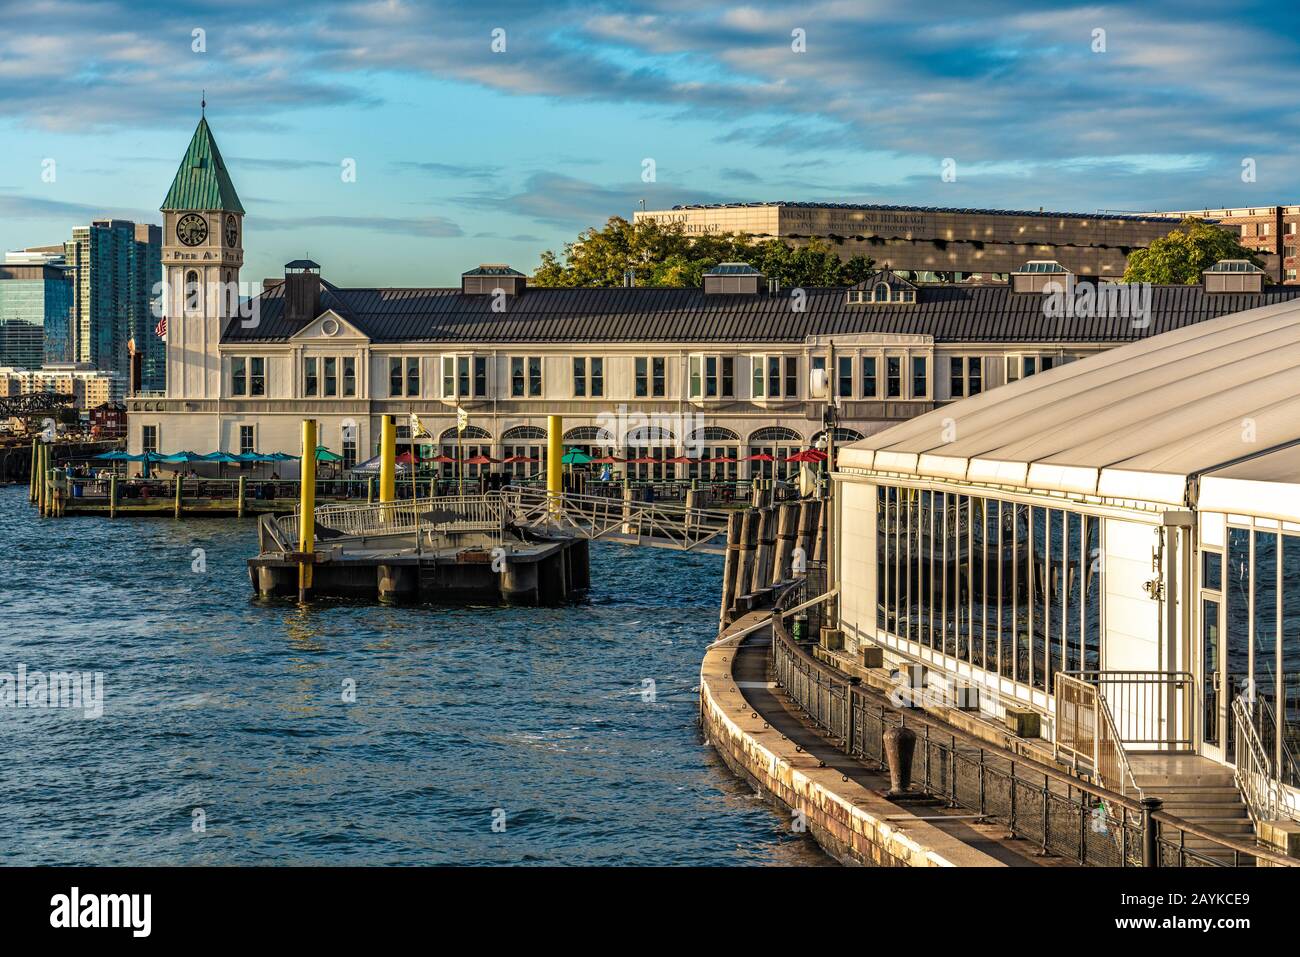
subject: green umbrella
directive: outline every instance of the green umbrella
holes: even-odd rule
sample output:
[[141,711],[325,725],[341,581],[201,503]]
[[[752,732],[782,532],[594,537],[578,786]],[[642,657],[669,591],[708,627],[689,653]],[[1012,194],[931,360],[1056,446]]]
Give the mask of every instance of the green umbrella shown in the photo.
[[341,455],[334,453],[324,446],[318,446],[316,449],[316,460],[322,462],[339,462],[344,459]]
[[564,464],[570,465],[579,464],[589,464],[594,459],[589,455],[576,448],[570,448],[564,455],[560,461]]

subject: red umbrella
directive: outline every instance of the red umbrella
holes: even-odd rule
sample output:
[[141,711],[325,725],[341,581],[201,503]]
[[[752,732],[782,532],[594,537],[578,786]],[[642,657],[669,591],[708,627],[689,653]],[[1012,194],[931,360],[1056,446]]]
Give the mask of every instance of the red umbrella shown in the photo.
[[396,457],[395,462],[401,464],[412,464],[413,460],[411,453],[406,452]]
[[492,458],[484,454],[478,454],[465,460],[466,464],[475,465],[484,465],[496,463],[499,461]]
[[536,463],[540,460],[534,458],[530,458],[522,455],[513,455],[502,460],[502,464]]
[[611,455],[593,459],[591,464],[620,464],[625,463],[629,460],[621,459]]
[[648,457],[641,457],[628,460],[628,464],[660,464],[661,460]]
[[706,463],[726,463],[733,464],[738,461],[735,457],[723,456],[724,457],[708,458],[701,460]]
[[457,460],[444,454],[440,454],[425,461],[429,462],[441,464],[454,464]]
[[775,461],[772,455],[765,453],[760,453],[744,457],[741,461],[750,461],[771,462]]
[[807,449],[786,457],[785,462],[810,463],[819,463],[827,460],[827,453],[814,449]]
[[666,463],[677,464],[697,464],[700,460],[684,456],[676,456],[665,460]]

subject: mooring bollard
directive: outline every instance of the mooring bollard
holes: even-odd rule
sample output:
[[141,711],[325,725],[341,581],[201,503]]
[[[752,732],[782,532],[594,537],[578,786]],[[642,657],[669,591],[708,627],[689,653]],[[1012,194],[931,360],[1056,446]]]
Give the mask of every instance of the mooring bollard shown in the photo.
[[889,767],[891,787],[888,796],[895,797],[905,795],[910,791],[912,766],[916,741],[916,733],[908,727],[890,727],[884,734],[884,745]]
[[1153,815],[1162,808],[1163,800],[1159,798],[1147,796],[1140,799],[1143,833],[1143,842],[1142,865],[1146,867],[1160,867],[1159,840],[1160,823],[1155,821]]

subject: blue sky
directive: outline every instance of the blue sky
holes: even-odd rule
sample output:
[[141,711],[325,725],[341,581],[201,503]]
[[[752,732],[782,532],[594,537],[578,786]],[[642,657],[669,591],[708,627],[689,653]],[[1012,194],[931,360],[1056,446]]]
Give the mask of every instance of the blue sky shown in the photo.
[[[452,3],[229,0],[219,3],[0,1],[0,249],[59,242],[77,225],[106,213],[152,222],[197,120],[200,89],[207,89],[208,115],[248,212],[246,280],[278,275],[284,262],[310,253],[334,282],[362,285],[445,285],[477,262],[501,261],[529,271],[541,254],[612,215],[679,203],[766,200],[887,203],[1095,211],[1300,202],[1300,16],[1289,4],[1240,3],[1056,4],[1038,11],[1022,3],[876,3],[871,0],[725,5],[672,0],[656,3]],[[1256,182],[1242,182],[1242,160],[1255,160]],[[946,157],[958,164],[955,183],[940,177]],[[655,183],[640,178],[645,158],[655,160]],[[346,159],[357,162],[355,183],[339,175]],[[490,48],[497,29],[506,31],[504,53]],[[791,49],[796,29],[807,38],[804,53]],[[203,30],[206,50],[195,52],[194,30]],[[1094,52],[1096,30],[1104,31],[1104,52]]]

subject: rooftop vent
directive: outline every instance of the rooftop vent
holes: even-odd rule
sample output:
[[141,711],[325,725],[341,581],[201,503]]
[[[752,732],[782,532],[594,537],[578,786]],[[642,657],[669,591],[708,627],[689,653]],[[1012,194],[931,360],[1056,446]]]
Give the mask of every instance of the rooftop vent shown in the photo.
[[507,295],[513,296],[522,294],[526,286],[526,275],[505,264],[482,264],[477,267],[462,274],[462,293],[466,295],[491,295],[499,288]]
[[320,266],[313,261],[306,259],[299,259],[285,265],[285,315],[290,322],[305,323],[312,321],[320,314]]
[[703,290],[706,295],[727,294],[758,295],[762,278],[760,271],[746,263],[720,263],[703,274]]
[[1013,293],[1041,293],[1049,283],[1064,284],[1068,276],[1072,275],[1071,271],[1056,261],[1029,261],[1021,268],[1011,273],[1011,289]]
[[1247,260],[1221,260],[1202,272],[1203,287],[1206,293],[1259,293],[1263,291],[1266,272]]

